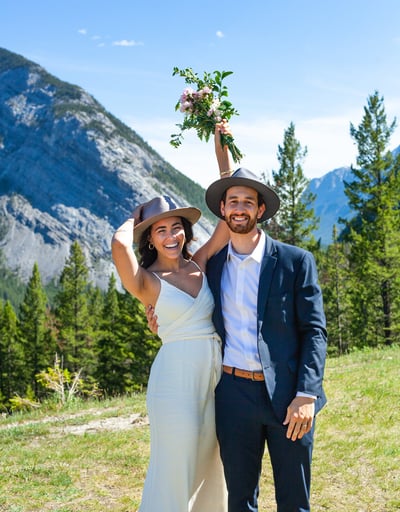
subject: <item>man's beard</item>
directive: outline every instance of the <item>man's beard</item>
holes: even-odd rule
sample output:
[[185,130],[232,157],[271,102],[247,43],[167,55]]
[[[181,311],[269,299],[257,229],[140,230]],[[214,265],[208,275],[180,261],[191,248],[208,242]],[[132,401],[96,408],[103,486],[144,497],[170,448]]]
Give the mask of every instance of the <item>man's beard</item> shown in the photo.
[[231,221],[231,217],[227,218],[225,216],[225,220],[230,230],[231,231],[235,233],[242,234],[247,234],[251,232],[257,224],[257,220],[258,219],[254,218],[247,217],[247,223],[242,223],[238,224]]

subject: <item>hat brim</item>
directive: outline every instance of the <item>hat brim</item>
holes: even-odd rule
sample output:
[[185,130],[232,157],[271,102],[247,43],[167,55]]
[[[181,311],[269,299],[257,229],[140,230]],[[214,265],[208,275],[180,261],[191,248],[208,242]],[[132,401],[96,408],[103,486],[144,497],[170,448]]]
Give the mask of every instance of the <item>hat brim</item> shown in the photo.
[[183,208],[178,208],[167,211],[151,217],[141,222],[134,227],[134,242],[139,243],[141,237],[144,231],[150,226],[156,222],[164,218],[173,217],[182,217],[188,220],[191,224],[195,224],[201,216],[201,211],[194,207],[181,207]]
[[228,189],[234,186],[242,186],[255,189],[262,196],[266,208],[262,216],[258,220],[258,222],[262,222],[274,216],[280,206],[280,200],[276,192],[266,185],[258,181],[242,177],[230,177],[218,180],[211,184],[206,191],[205,200],[210,210],[218,217],[222,219],[224,218],[220,210],[220,205],[222,197],[226,191]]

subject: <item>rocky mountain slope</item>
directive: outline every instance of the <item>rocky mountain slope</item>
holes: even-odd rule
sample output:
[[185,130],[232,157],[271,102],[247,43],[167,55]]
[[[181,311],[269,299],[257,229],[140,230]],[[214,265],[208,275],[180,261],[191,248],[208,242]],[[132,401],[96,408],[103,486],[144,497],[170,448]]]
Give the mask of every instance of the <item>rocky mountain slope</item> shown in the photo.
[[[205,210],[202,188],[169,165],[133,131],[111,115],[92,97],[80,88],[61,81],[49,74],[40,66],[4,49],[0,49],[0,249],[4,255],[8,266],[25,281],[30,277],[34,262],[38,262],[42,278],[45,283],[58,276],[69,254],[71,241],[77,240],[85,252],[93,282],[104,288],[114,267],[110,255],[110,242],[113,231],[135,207],[137,203],[163,193],[171,196],[179,205],[194,204]],[[212,226],[204,216],[195,231],[199,241],[204,240]]]

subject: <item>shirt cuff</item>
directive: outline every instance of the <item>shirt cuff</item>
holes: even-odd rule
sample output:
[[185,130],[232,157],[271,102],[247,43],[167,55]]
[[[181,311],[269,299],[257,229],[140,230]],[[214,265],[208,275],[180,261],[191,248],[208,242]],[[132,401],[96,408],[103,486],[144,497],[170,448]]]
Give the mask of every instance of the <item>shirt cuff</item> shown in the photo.
[[305,397],[313,398],[315,401],[317,398],[317,396],[313,395],[303,392],[298,391],[296,394],[296,396]]

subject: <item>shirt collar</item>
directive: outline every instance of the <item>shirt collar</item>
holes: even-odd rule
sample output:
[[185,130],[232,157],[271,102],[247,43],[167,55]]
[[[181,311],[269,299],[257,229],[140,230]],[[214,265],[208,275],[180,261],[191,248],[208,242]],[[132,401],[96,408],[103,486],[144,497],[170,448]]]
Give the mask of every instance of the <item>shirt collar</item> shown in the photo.
[[[256,263],[260,264],[265,250],[266,239],[264,231],[259,229],[260,236],[257,244],[252,253],[246,256],[244,259],[252,258]],[[237,256],[234,250],[233,250],[231,241],[229,241],[228,248],[227,257],[227,261]]]

